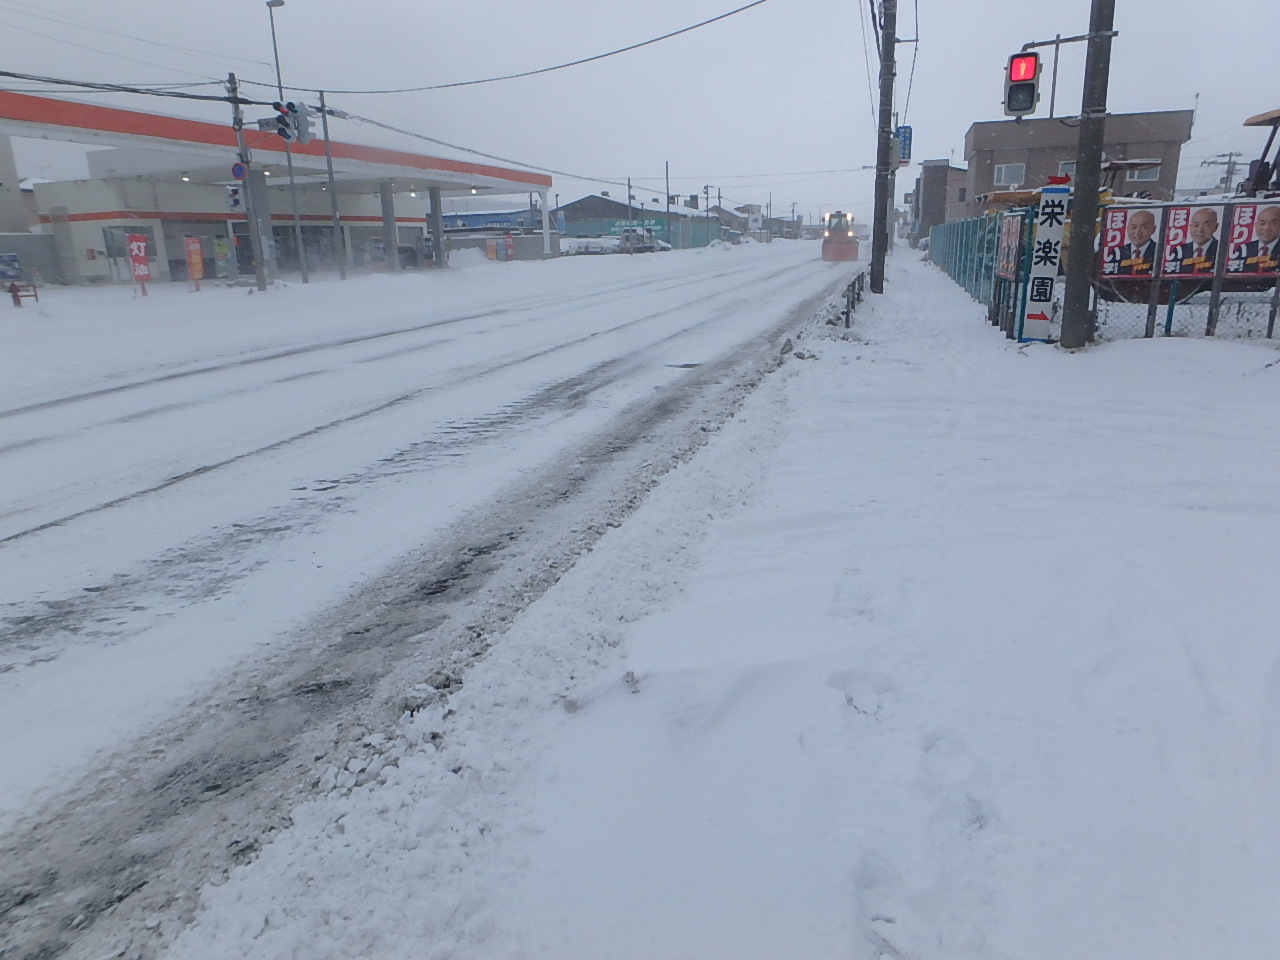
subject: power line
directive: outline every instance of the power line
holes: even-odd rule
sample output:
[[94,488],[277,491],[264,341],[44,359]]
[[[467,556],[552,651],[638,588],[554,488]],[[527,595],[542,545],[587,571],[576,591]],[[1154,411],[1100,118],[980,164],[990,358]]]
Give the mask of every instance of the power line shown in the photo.
[[914,75],[919,48],[919,19],[918,0],[913,0],[915,27],[915,38],[907,91],[902,114],[902,123],[906,125],[909,112],[909,107],[914,79]]
[[[162,69],[174,69],[167,66],[114,53],[28,28],[9,23],[4,23],[5,29],[19,31],[60,43],[134,63]],[[208,76],[178,69],[174,71],[192,76],[206,77]]]
[[0,70],[0,77],[6,77],[38,83],[82,88],[87,91],[114,92],[194,100],[232,103],[237,102],[242,105],[254,105],[265,106],[270,105],[271,101],[261,101],[225,95],[219,95],[188,93],[177,90],[150,88],[121,84],[113,84],[71,80]]
[[[871,165],[855,168],[845,168],[825,170],[796,171],[769,173],[742,174],[732,175],[721,174],[709,175],[687,175],[672,178],[677,181],[694,181],[705,183],[709,181],[757,179],[765,179],[792,176],[816,176],[859,172],[874,168]],[[655,180],[661,180],[661,177],[654,177]]]
[[[377,90],[326,90],[326,93],[350,95],[385,94],[430,91],[490,83],[526,77],[560,70],[600,60],[660,42],[700,28],[735,15],[762,4],[769,0],[754,0],[745,5],[699,23],[644,41],[604,53],[557,65],[506,75],[481,79],[415,87]],[[316,89],[312,87],[293,86],[293,90]],[[242,81],[249,84],[255,81]]]
[[[163,83],[139,83],[135,85],[138,92],[148,92],[164,90],[178,90],[198,87],[219,86],[225,86],[225,81],[210,80],[199,82]],[[60,89],[56,87],[52,89],[45,87],[23,87],[12,86],[4,88],[11,92],[54,92]],[[86,89],[79,92],[85,93],[111,92],[111,90]],[[52,80],[40,81],[50,83],[57,82]],[[78,85],[75,81],[70,85]]]
[[864,62],[868,91],[868,106],[871,114],[873,129],[876,127],[875,94],[870,71],[871,57],[868,48],[868,42],[866,20],[866,13],[861,4],[857,4],[859,14]]
[[[112,28],[103,26],[80,18],[38,12],[28,9],[31,5],[17,0],[0,0],[1,3],[14,9],[17,14],[90,31],[136,41],[161,48],[205,57],[220,63],[231,60],[262,66],[270,66],[266,62],[184,47],[179,45],[147,39]],[[51,39],[62,41],[61,37],[52,37]],[[96,51],[106,53],[109,51]]]
[[612,180],[548,168],[487,153],[441,140],[388,124],[366,117],[349,113],[347,118],[406,136],[499,162],[519,166],[532,171],[546,173],[581,180],[625,187],[625,181]]

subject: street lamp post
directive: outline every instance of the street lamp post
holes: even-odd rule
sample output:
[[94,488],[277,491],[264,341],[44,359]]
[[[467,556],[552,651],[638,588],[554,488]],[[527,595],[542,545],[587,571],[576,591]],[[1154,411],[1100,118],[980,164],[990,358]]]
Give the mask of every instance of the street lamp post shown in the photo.
[[[298,205],[296,186],[290,143],[286,140],[285,147],[290,195],[294,224],[295,241],[298,254],[302,283],[308,283],[309,279],[306,256],[301,229],[301,222]],[[265,0],[269,15],[278,95],[282,104],[284,100],[284,96],[278,52],[277,36],[274,20],[274,9],[284,5],[285,0]]]

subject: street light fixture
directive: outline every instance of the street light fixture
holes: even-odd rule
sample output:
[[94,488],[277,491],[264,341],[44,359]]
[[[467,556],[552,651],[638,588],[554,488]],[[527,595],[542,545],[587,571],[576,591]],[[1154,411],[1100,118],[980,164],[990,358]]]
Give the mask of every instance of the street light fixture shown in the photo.
[[[293,215],[295,240],[302,282],[307,284],[309,280],[305,249],[303,243],[291,149],[290,143],[286,139],[285,149],[290,189],[290,196]],[[273,52],[278,94],[281,103],[285,102],[284,97],[278,50],[277,36],[274,19],[274,9],[285,5],[285,0],[265,0],[269,15]]]

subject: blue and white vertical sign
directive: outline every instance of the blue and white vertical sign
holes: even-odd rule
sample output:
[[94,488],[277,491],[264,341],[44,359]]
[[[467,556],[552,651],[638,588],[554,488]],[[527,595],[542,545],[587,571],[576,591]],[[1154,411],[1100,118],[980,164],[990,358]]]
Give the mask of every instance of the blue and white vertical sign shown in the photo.
[[907,165],[911,161],[912,138],[912,127],[904,124],[896,127],[894,135],[898,143],[898,161],[901,166]]
[[1062,245],[1071,193],[1069,183],[1052,183],[1040,190],[1030,254],[1031,258],[1023,319],[1018,337],[1021,341],[1046,341],[1050,339],[1052,308],[1058,291],[1059,271],[1062,260]]

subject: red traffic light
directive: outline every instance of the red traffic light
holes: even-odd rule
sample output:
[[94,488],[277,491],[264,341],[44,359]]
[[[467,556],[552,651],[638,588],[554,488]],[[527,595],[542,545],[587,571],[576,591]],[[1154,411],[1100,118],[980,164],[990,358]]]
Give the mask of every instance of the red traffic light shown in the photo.
[[1023,82],[1031,82],[1036,80],[1039,72],[1040,58],[1038,53],[1021,53],[1010,56],[1008,67],[1008,81],[1012,83]]

